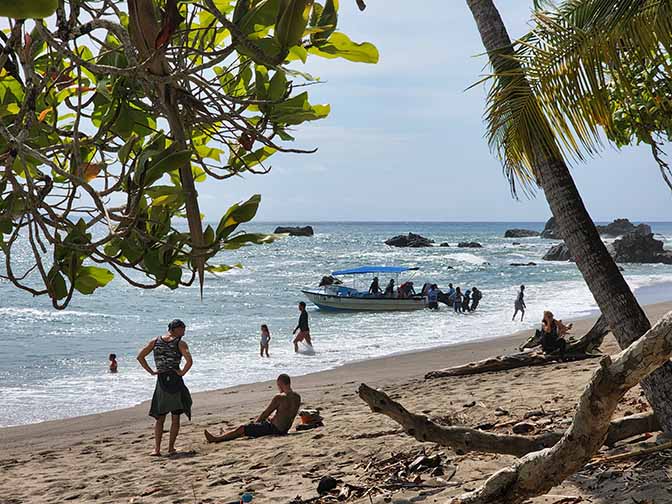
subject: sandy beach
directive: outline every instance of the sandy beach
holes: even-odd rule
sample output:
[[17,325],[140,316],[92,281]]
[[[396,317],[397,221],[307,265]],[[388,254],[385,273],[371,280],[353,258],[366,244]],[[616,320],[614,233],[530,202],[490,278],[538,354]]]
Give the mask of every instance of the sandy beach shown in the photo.
[[[192,422],[184,422],[178,442],[179,457],[149,458],[153,443],[153,420],[147,416],[148,402],[123,410],[42,423],[0,429],[0,504],[63,502],[123,502],[226,503],[237,499],[245,490],[254,493],[254,502],[288,503],[298,495],[307,500],[317,496],[316,487],[321,476],[329,475],[354,485],[370,486],[385,459],[394,454],[411,457],[423,450],[441,454],[444,467],[457,469],[452,477],[422,476],[423,481],[439,488],[394,491],[381,489],[358,501],[365,502],[405,502],[421,493],[418,502],[445,502],[448,497],[476,487],[490,474],[513,460],[510,456],[483,454],[459,455],[431,444],[422,444],[401,432],[396,423],[372,412],[355,394],[360,382],[382,389],[413,412],[474,426],[486,423],[503,424],[492,432],[510,432],[510,427],[532,410],[544,410],[545,416],[535,424],[535,432],[566,427],[571,417],[575,401],[598,362],[591,360],[464,377],[425,381],[423,375],[427,371],[512,352],[529,336],[529,330],[501,338],[358,362],[331,370],[294,378],[294,389],[302,395],[303,407],[320,408],[326,425],[315,430],[256,440],[246,439],[210,446],[203,440],[204,427],[216,433],[248,421],[261,412],[276,390],[272,381],[195,394]],[[623,502],[672,503],[672,452],[668,449],[641,462],[630,459],[598,472],[580,473],[534,503],[583,502],[600,503]],[[648,410],[637,386],[621,401],[619,416]],[[672,302],[647,305],[646,310],[652,322],[672,308]],[[576,320],[573,334],[579,336],[589,329],[594,319]],[[619,349],[610,334],[601,349],[606,353],[615,354]]]

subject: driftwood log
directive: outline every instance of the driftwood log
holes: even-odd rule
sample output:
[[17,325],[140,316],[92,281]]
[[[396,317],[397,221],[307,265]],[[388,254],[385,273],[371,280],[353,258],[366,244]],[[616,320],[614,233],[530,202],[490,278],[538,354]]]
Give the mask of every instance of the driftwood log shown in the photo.
[[[426,416],[412,413],[382,391],[373,389],[365,384],[361,384],[358,390],[359,397],[368,404],[373,412],[383,414],[400,424],[405,432],[419,441],[435,443],[449,448],[459,454],[475,451],[479,452],[505,454],[521,457],[529,453],[553,446],[563,437],[563,432],[550,432],[533,436],[497,434],[463,426],[441,426],[433,422]],[[621,440],[647,432],[654,432],[660,430],[660,426],[652,412],[622,418],[610,423],[606,444],[610,446]]]
[[[524,352],[490,358],[462,365],[444,369],[431,371],[425,375],[425,379],[460,376],[500,371],[524,367],[545,365],[563,360],[572,361],[598,357],[602,355],[593,353],[599,348],[609,330],[606,321],[602,315],[590,330],[578,340],[570,340],[564,355],[554,353],[548,354],[541,352]],[[539,344],[533,335],[521,348],[531,348]]]

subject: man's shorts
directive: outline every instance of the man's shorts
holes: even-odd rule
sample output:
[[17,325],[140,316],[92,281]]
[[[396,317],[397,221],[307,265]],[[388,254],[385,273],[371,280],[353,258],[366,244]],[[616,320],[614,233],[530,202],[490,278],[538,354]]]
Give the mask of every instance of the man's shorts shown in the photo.
[[270,421],[266,420],[258,423],[251,423],[244,426],[244,432],[245,436],[255,438],[266,436],[275,435],[280,435],[282,434]]

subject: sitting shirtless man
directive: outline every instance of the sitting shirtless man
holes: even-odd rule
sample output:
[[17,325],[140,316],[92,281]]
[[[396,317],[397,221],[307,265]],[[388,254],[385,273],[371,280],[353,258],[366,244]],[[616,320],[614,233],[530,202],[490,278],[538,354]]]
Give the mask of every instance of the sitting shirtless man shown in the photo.
[[[254,438],[272,435],[285,435],[289,431],[298,412],[301,402],[301,396],[292,390],[290,377],[286,374],[280,374],[276,381],[280,393],[274,396],[270,404],[254,423],[242,425],[235,429],[220,436],[216,436],[205,430],[205,435],[207,442],[212,443],[232,440],[245,436]],[[275,413],[269,420],[270,414]]]

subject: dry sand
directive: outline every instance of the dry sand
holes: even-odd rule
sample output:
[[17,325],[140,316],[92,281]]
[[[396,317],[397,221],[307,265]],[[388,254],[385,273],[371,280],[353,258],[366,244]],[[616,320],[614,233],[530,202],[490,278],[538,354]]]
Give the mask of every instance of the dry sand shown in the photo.
[[[148,403],[122,410],[38,424],[0,429],[0,504],[69,502],[226,503],[237,499],[243,491],[254,492],[254,503],[287,503],[300,494],[305,500],[316,496],[317,480],[328,474],[349,483],[367,485],[376,475],[377,462],[393,455],[411,456],[424,448],[429,453],[441,452],[446,467],[456,466],[456,473],[441,489],[407,490],[393,494],[376,492],[358,502],[446,502],[448,497],[476,487],[491,473],[514,460],[510,456],[471,454],[461,456],[431,444],[422,444],[400,432],[396,423],[372,412],[355,394],[359,382],[382,388],[410,410],[447,421],[456,419],[472,427],[487,422],[508,424],[495,431],[508,433],[513,421],[522,419],[527,411],[542,409],[547,413],[537,424],[537,430],[564,427],[569,423],[576,399],[598,363],[591,360],[450,379],[424,381],[426,371],[511,352],[530,335],[527,331],[507,337],[355,363],[332,370],[294,378],[294,389],[301,393],[304,407],[320,407],[325,420],[324,428],[257,440],[243,439],[216,445],[205,444],[203,428],[218,432],[248,421],[260,413],[275,391],[272,381],[195,394],[193,422],[184,422],[178,442],[179,458],[149,458],[153,445],[153,421],[147,415]],[[580,473],[545,496],[529,501],[536,503],[672,503],[672,449],[650,456]],[[624,398],[618,416],[648,409],[638,386]],[[654,321],[672,308],[672,302],[647,306],[649,317]],[[581,336],[592,324],[593,320],[576,321],[573,333]],[[607,354],[619,351],[611,335],[602,347]],[[429,484],[445,484],[426,473],[422,479]],[[497,406],[507,413],[495,416]]]

